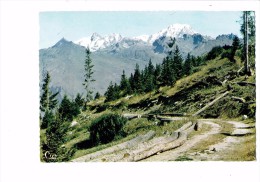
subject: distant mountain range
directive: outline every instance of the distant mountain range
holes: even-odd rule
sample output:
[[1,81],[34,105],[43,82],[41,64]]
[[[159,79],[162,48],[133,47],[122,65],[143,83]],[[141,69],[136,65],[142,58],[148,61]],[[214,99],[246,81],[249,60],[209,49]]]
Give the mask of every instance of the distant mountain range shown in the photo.
[[91,56],[94,66],[94,77],[96,81],[93,85],[93,88],[103,94],[111,81],[115,82],[119,82],[123,69],[128,76],[134,69],[137,62],[142,69],[147,63],[151,59],[153,63],[161,63],[169,50],[168,44],[171,38],[175,37],[176,43],[178,46],[184,59],[188,53],[198,56],[206,53],[216,46],[231,45],[233,41],[234,34],[220,35],[215,38],[199,34],[192,29],[191,26],[184,24],[174,24],[152,35],[143,35],[131,38],[122,36],[116,33],[106,36],[102,36],[96,33],[89,37],[85,37],[73,42],[63,38],[53,46],[39,51],[40,69],[40,79],[42,82],[43,75],[49,70],[51,77],[51,87],[53,91],[60,91],[59,100],[66,94],[73,98],[78,93],[85,93],[82,85],[84,72],[85,47],[89,47],[92,53]]

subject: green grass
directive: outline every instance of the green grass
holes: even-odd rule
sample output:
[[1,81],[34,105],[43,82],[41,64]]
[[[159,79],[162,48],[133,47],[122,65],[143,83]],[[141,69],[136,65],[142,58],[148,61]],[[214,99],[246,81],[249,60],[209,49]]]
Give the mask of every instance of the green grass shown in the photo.
[[[161,87],[157,91],[153,91],[145,94],[134,95],[128,99],[124,97],[117,100],[106,103],[104,103],[105,98],[102,97],[87,104],[93,109],[81,113],[75,120],[80,124],[69,130],[66,137],[67,141],[65,146],[72,149],[76,144],[89,139],[89,127],[94,119],[99,117],[104,114],[112,113],[116,113],[120,114],[125,113],[134,113],[138,114],[149,113],[166,113],[183,113],[192,114],[211,101],[222,92],[226,91],[227,87],[222,85],[212,84],[203,88],[196,88],[196,84],[207,78],[209,76],[216,76],[220,81],[224,80],[226,75],[230,72],[236,72],[241,66],[241,60],[236,56],[236,63],[232,63],[227,58],[221,59],[219,57],[199,67],[197,72],[192,74],[177,81],[172,87],[168,86]],[[236,101],[231,100],[230,96],[242,97],[248,101],[255,101],[255,87],[250,86],[244,87],[237,85],[236,82],[245,81],[255,83],[255,75],[245,78],[245,76],[236,77],[228,83],[234,88],[227,97],[224,98],[200,114],[201,117],[214,116],[224,118],[234,118],[241,119],[241,110],[246,108]],[[103,149],[131,139],[139,135],[144,134],[150,130],[154,130],[157,137],[176,130],[189,121],[195,121],[197,118],[189,118],[186,120],[180,120],[171,122],[166,125],[159,126],[155,124],[159,120],[150,121],[145,118],[139,118],[137,119],[129,120],[124,127],[124,131],[127,133],[127,137],[117,140],[116,140],[104,145],[100,145],[86,149],[77,150],[73,157],[75,158]],[[144,101],[148,100],[152,101],[157,99],[161,96],[168,97],[170,102],[168,104],[156,105],[154,107],[146,108],[131,108],[131,105],[138,104]],[[209,146],[217,143],[223,140],[225,136],[222,134],[216,134],[211,136],[206,140],[201,142],[194,148],[191,149],[194,151],[199,151],[203,150]],[[255,139],[248,137],[247,139],[249,150],[248,152],[243,149],[238,149],[241,153],[243,159],[252,160],[255,152]],[[202,127],[199,131],[195,131],[190,134],[189,137],[203,133],[210,130],[210,126],[206,125],[202,125]],[[216,122],[223,127],[222,133],[232,130],[231,125],[225,122]],[[177,160],[181,161],[190,160],[187,156],[180,156]],[[248,109],[252,112],[255,110],[255,105],[251,104]],[[44,131],[41,131],[41,139],[44,139]],[[250,119],[243,122],[254,123]],[[100,105],[103,109],[97,110]],[[236,160],[231,158],[230,158],[230,160]]]

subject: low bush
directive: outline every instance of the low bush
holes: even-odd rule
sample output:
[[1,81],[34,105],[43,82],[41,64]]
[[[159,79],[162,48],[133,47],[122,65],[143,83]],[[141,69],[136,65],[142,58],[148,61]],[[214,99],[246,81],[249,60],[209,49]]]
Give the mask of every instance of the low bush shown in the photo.
[[93,144],[98,144],[100,143],[105,144],[111,142],[112,140],[120,138],[125,136],[126,135],[123,129],[124,126],[127,121],[127,119],[117,114],[106,114],[94,120],[90,127],[90,139],[92,140]]

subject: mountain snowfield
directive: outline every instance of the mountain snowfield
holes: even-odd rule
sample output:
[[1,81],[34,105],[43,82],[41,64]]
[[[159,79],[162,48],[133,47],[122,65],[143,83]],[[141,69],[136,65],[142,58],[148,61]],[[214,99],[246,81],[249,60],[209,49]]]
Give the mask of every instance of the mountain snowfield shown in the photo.
[[[138,41],[142,41],[148,45],[152,45],[154,41],[160,38],[161,37],[171,37],[180,38],[184,36],[182,35],[193,35],[197,33],[197,32],[193,30],[191,26],[187,24],[173,24],[162,30],[154,34],[150,35],[142,35],[130,38],[126,37],[123,37],[119,34],[114,33],[110,35],[104,36],[99,35],[98,33],[94,33],[92,36],[88,37],[84,37],[74,42],[74,43],[85,47],[89,47],[90,51],[94,52],[103,49],[121,42],[122,41],[127,40]],[[129,45],[125,45],[126,48]]]

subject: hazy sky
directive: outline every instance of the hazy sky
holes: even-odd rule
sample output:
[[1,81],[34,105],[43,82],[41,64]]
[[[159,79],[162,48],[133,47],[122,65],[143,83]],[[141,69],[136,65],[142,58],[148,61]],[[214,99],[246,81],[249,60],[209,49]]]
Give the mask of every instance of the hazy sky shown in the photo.
[[233,33],[241,37],[239,30],[241,25],[238,21],[240,20],[241,12],[237,11],[217,11],[213,12],[205,11],[144,11],[139,12],[131,11],[126,12],[124,11],[115,11],[107,12],[89,11],[87,12],[41,12],[39,16],[40,30],[40,48],[46,48],[52,46],[59,40],[64,37],[68,40],[73,41],[77,40],[81,38],[90,36],[95,32],[103,36],[114,33],[118,33],[124,36],[130,37],[147,34],[148,35],[153,34],[168,26],[176,23],[185,24],[189,24],[196,31],[204,35],[208,35],[214,37],[221,34],[226,34]]

